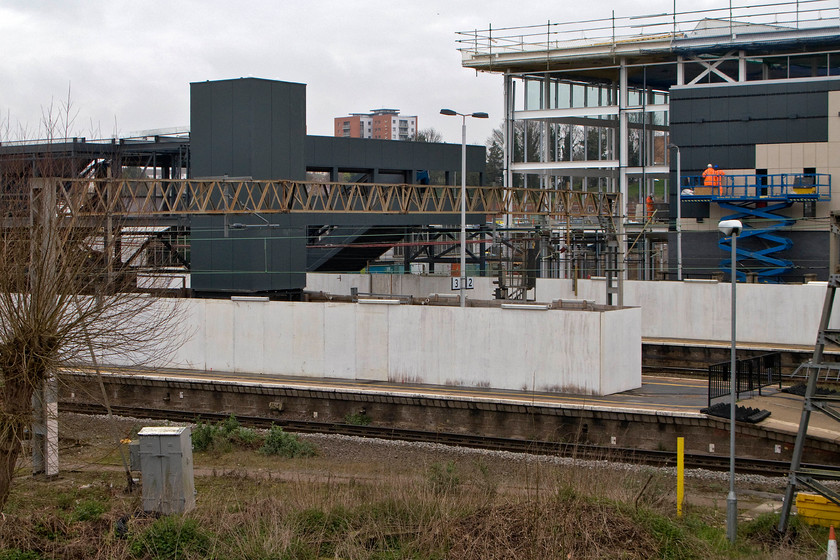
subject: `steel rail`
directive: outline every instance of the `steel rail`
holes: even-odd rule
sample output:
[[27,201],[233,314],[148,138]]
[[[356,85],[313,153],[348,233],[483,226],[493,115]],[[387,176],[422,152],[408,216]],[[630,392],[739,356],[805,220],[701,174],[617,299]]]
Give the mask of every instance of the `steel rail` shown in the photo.
[[[598,460],[644,464],[659,467],[676,466],[676,452],[623,448],[576,443],[532,440],[406,429],[383,426],[363,426],[340,423],[288,420],[255,416],[236,416],[237,420],[245,426],[265,428],[275,425],[296,433],[334,434],[366,438],[431,443],[470,448],[573,458],[583,460]],[[159,419],[181,422],[205,421],[214,423],[228,418],[230,414],[222,413],[192,412],[179,410],[117,406],[111,405],[113,413],[120,416]],[[784,476],[788,474],[790,466],[789,462],[746,458],[736,458],[736,469],[739,474],[755,474],[767,476]],[[718,471],[727,471],[730,458],[699,454],[685,454],[685,467]],[[106,410],[103,405],[59,402],[59,411],[83,414],[104,414]],[[821,470],[840,476],[840,467],[814,464],[806,467]]]

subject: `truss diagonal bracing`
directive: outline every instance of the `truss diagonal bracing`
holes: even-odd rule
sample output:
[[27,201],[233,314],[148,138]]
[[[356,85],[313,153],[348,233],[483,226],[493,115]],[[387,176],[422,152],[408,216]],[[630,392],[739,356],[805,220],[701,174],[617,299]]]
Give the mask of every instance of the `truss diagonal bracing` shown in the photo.
[[[784,228],[788,228],[794,224],[794,220],[776,212],[791,207],[791,202],[783,202],[760,208],[748,204],[738,205],[719,201],[720,208],[734,212],[723,217],[724,220],[741,220],[744,226],[738,242],[735,266],[742,265],[736,272],[739,281],[746,281],[745,270],[749,270],[761,282],[771,281],[793,270],[795,264],[790,260],[779,257],[777,253],[790,249],[793,245],[793,241],[776,233]],[[719,239],[719,247],[731,254],[731,237]],[[731,270],[731,258],[720,261],[720,270],[727,272]],[[755,247],[763,244],[762,248]]]
[[[357,184],[292,181],[231,181],[98,179],[94,180],[54,179],[57,192],[57,211],[59,215],[141,217],[149,218],[186,215],[301,213],[460,214],[461,187],[448,185],[381,184]],[[615,220],[616,194],[572,191],[560,189],[472,186],[466,188],[466,211],[471,214],[526,216],[544,216],[552,220],[597,225],[606,215]]]

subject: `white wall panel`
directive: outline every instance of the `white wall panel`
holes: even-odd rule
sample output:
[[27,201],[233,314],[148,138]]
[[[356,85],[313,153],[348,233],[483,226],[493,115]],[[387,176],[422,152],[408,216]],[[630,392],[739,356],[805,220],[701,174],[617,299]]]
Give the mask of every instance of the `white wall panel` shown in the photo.
[[[639,309],[612,310],[605,312],[556,310],[546,311],[371,304],[266,302],[192,299],[184,301],[180,326],[185,334],[184,341],[168,359],[166,366],[249,373],[426,383],[443,385],[603,394],[606,387],[637,387],[641,383]],[[622,354],[610,361],[602,346],[605,339]]]
[[170,341],[167,342],[161,350],[161,354],[170,354],[174,357],[169,360],[169,365],[176,367],[203,370],[207,369],[206,364],[207,352],[206,354],[207,325],[205,300],[189,299],[191,300],[179,300],[177,306],[177,322],[179,323],[175,340],[171,341],[173,345],[172,351],[168,351],[165,347]]
[[[730,311],[731,284],[724,282],[665,282],[624,281],[624,305],[641,308],[640,329],[643,337],[695,340],[729,341],[731,320]],[[792,285],[753,284],[739,283],[737,287],[737,340],[743,343],[757,343],[807,345],[814,345],[826,290],[825,283],[813,282],[808,284]],[[564,279],[537,279],[537,301],[547,302],[559,299],[583,299],[605,303],[605,281],[601,279],[578,280],[576,292],[573,281]],[[448,278],[421,276],[397,276],[387,285],[380,285],[384,290],[393,285],[394,293],[418,295],[439,292],[448,286]],[[840,327],[840,304],[832,317],[832,327]],[[336,281],[334,277],[330,286],[338,293],[347,280]],[[489,284],[475,292],[475,296],[493,289]],[[476,278],[476,282],[493,281],[488,278]],[[441,293],[454,293],[447,289]]]
[[245,373],[265,373],[264,366],[264,350],[267,338],[267,332],[265,326],[265,318],[270,302],[248,301],[232,301],[228,303],[233,307],[233,320],[231,334],[234,341],[233,348],[233,355],[234,371]]
[[289,373],[296,375],[307,375],[307,372],[316,371],[325,371],[325,305],[314,306],[310,304],[297,302],[282,306],[280,312],[288,309],[292,332],[291,347],[285,346],[293,360],[294,366]]
[[355,375],[357,379],[388,381],[388,364],[389,351],[388,346],[390,313],[393,306],[389,305],[367,304],[346,304],[355,308],[355,320],[353,324],[346,325],[347,330],[354,329],[356,346],[355,361]]
[[357,349],[355,328],[355,305],[342,303],[323,303],[324,310],[323,317],[324,332],[323,347],[324,364],[323,377],[351,379],[356,378],[356,353]]
[[389,380],[394,382],[442,384],[441,372],[451,367],[452,361],[449,350],[440,346],[452,336],[454,329],[454,315],[451,308],[435,308],[423,306],[401,306],[401,320],[391,322],[388,345],[389,349],[390,366]]
[[600,336],[601,373],[600,388],[603,394],[609,394],[628,390],[638,387],[637,381],[626,372],[637,370],[641,373],[642,365],[642,358],[641,345],[622,335],[622,331],[631,330],[636,332],[640,331],[642,317],[641,308],[629,308],[617,311],[621,316],[621,321],[611,314],[602,314]]
[[195,302],[203,305],[205,309],[204,348],[206,369],[210,370],[233,371],[234,367],[234,348],[233,325],[234,308],[229,300],[190,300],[191,303]]

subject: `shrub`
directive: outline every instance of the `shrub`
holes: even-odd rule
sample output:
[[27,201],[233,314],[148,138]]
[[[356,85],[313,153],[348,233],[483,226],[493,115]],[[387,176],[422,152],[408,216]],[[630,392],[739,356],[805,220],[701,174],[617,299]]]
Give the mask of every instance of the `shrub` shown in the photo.
[[232,415],[214,425],[199,421],[192,433],[193,449],[198,452],[210,452],[225,453],[233,450],[234,446],[240,447],[251,448],[258,446],[260,436],[253,430],[241,426],[236,417]]
[[316,454],[314,446],[310,443],[302,440],[296,435],[284,432],[281,427],[272,425],[259,452],[265,455],[277,455],[288,458],[303,457],[310,457]]
[[239,429],[241,425],[232,413],[229,417],[222,421],[216,425],[226,434],[230,434],[234,432]]
[[165,560],[184,558],[190,556],[206,557],[209,551],[211,543],[210,533],[200,528],[194,519],[189,519],[178,516],[167,516],[157,520],[149,527],[131,540],[129,547],[131,555],[136,558],[143,558],[148,557]]
[[218,431],[216,427],[208,423],[201,421],[199,421],[191,435],[193,449],[198,452],[202,452],[210,450],[213,446]]
[[229,433],[228,438],[230,442],[240,447],[252,448],[257,447],[260,439],[256,431],[252,429],[243,427],[240,427]]

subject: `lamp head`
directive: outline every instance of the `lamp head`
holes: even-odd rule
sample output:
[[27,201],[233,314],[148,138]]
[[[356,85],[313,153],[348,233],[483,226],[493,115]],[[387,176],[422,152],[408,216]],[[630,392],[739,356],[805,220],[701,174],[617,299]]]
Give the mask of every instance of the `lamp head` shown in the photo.
[[439,114],[451,116],[457,115],[457,112],[453,110],[449,109],[441,109]]
[[736,235],[740,235],[743,228],[741,220],[723,220],[719,222],[718,227],[719,231],[726,236]]
[[484,112],[475,112],[470,115],[470,116],[474,118],[487,118],[489,117],[488,113]]

